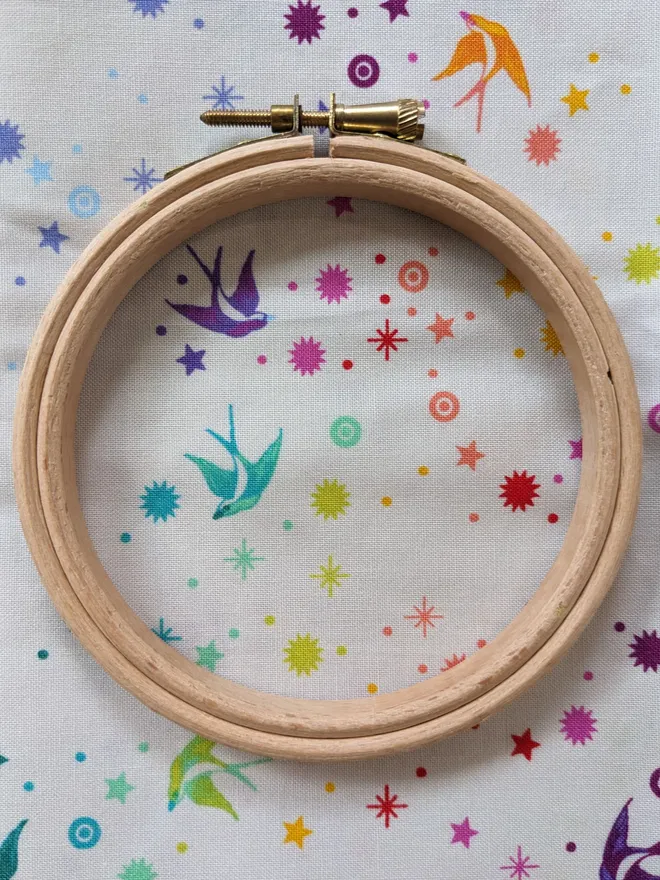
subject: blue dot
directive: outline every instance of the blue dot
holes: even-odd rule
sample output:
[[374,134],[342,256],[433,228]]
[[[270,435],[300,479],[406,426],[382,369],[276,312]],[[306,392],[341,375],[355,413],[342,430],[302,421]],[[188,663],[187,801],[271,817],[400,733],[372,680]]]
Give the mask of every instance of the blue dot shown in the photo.
[[188,277],[184,274],[181,274],[177,275],[177,283],[180,285],[185,285],[188,281]]
[[115,79],[119,77],[119,73],[117,69],[116,68],[112,68],[108,70],[108,75],[111,79]]
[[47,659],[49,655],[49,652],[45,649],[40,649],[37,653],[37,657],[42,660]]
[[23,286],[27,283],[24,277],[19,275],[15,279],[15,284],[18,286]]
[[194,27],[197,29],[202,29],[204,26],[204,20],[201,18],[195,18],[193,22]]
[[34,783],[30,781],[26,781],[23,785],[23,787],[26,792],[30,792],[34,790]]
[[123,533],[122,533],[120,537],[120,541],[125,544],[131,543],[132,537],[130,533],[125,532]]
[[75,760],[80,763],[86,761],[87,757],[85,753],[80,751],[75,754]]
[[82,145],[78,144],[74,144],[72,148],[72,152],[77,155],[82,153]]
[[78,849],[87,849],[91,848],[97,844],[101,836],[101,828],[98,822],[94,819],[90,817],[79,817],[72,822],[68,830],[68,837],[71,844]]
[[143,94],[140,94],[137,99],[139,103],[143,104],[147,104],[148,103],[148,99],[147,95]]
[[15,362],[8,362],[7,367],[8,371],[16,371],[17,369],[17,363]]

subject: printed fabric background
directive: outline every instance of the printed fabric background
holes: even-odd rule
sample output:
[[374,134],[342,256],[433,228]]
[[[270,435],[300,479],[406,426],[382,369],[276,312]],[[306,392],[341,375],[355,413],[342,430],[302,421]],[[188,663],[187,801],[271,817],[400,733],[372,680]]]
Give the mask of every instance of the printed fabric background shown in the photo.
[[[265,0],[230,4],[216,0],[4,0],[0,15],[0,877],[144,880],[214,877],[230,880],[496,880],[644,880],[660,877],[658,499],[660,484],[660,194],[657,170],[660,8],[655,3],[482,1],[475,9],[429,0]],[[115,215],[162,180],[166,170],[265,131],[208,129],[197,119],[202,109],[268,106],[299,94],[304,107],[323,108],[332,90],[346,104],[417,96],[428,107],[425,145],[457,154],[529,203],[568,240],[596,278],[623,331],[636,370],[644,425],[644,478],[638,523],[620,577],[593,621],[567,657],[524,697],[479,727],[414,753],[353,764],[314,765],[263,759],[202,740],[151,712],[115,684],[70,635],[41,586],[20,529],[11,479],[11,423],[22,363],[40,316],[72,261]],[[558,337],[515,276],[472,243],[425,218],[337,193],[334,198],[293,201],[243,213],[206,230],[153,267],[122,304],[103,334],[84,386],[77,431],[78,478],[89,529],[101,559],[125,598],[155,633],[202,667],[257,689],[308,698],[362,697],[394,690],[450,669],[493,639],[532,595],[562,545],[581,476],[581,427],[572,380]]]

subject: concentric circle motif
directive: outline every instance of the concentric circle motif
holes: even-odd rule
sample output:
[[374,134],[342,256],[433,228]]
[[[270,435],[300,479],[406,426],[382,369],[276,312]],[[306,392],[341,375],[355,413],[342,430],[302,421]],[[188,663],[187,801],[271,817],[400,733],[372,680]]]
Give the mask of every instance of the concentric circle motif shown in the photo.
[[354,57],[349,64],[347,72],[350,80],[353,85],[362,88],[368,88],[376,84],[380,75],[380,68],[378,62],[373,56],[366,54],[359,54]]
[[403,264],[399,270],[398,279],[400,286],[406,291],[412,293],[420,292],[426,288],[429,280],[429,271],[425,264],[419,261],[412,260]]
[[101,199],[100,195],[96,190],[89,186],[82,185],[75,188],[70,192],[68,199],[68,205],[69,209],[74,216],[83,219],[88,219],[94,216],[99,212],[101,204]]
[[361,425],[355,418],[348,416],[343,416],[334,420],[330,428],[330,436],[333,442],[338,446],[344,448],[348,448],[357,444],[361,438]]
[[101,828],[98,822],[94,819],[90,817],[79,817],[70,824],[68,831],[68,837],[71,844],[78,849],[88,849],[93,847],[99,842],[101,835]]
[[429,410],[433,418],[440,422],[449,422],[456,418],[460,409],[460,405],[458,397],[450,391],[440,391],[432,396],[429,403]]

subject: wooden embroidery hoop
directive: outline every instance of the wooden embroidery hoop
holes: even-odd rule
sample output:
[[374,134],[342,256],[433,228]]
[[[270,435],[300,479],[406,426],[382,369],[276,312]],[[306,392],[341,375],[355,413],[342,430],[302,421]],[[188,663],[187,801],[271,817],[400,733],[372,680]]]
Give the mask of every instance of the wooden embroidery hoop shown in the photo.
[[[589,621],[616,576],[634,523],[641,473],[641,424],[633,372],[619,329],[588,271],[565,242],[526,205],[487,178],[441,154],[390,139],[356,135],[333,137],[328,158],[314,158],[313,137],[300,135],[245,144],[194,164],[140,198],[106,227],[75,262],[46,311],[31,346],[22,375],[14,429],[14,469],[16,493],[24,532],[42,579],[56,607],[74,633],[115,680],[156,711],[207,738],[260,754],[292,759],[330,761],[380,756],[423,745],[476,724],[516,697],[556,663]],[[565,542],[539,588],[516,618],[489,644],[455,668],[403,690],[357,700],[324,701],[295,699],[253,691],[200,668],[159,639],[130,609],[106,574],[89,537],[78,497],[74,452],[76,410],[86,369],[104,327],[121,300],[160,258],[206,226],[253,207],[287,199],[338,194],[390,203],[439,220],[486,248],[519,278],[555,327],[573,372],[583,427],[583,460],[579,492]]]

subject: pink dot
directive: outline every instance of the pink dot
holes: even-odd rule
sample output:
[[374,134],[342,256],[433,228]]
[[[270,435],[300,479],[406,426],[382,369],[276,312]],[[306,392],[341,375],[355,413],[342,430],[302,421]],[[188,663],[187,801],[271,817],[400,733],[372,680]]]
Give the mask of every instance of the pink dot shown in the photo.
[[478,513],[470,513],[468,518],[471,523],[475,523],[479,521],[479,517]]
[[257,363],[258,363],[262,365],[266,363],[267,359],[266,355],[262,354],[260,354],[257,358]]
[[433,368],[432,368],[428,370],[428,374],[429,378],[437,378],[438,374],[437,370]]
[[417,314],[417,310],[416,308],[411,306],[407,310],[407,314],[411,317],[415,317]]
[[416,768],[416,776],[419,778],[423,778],[427,776],[427,769],[421,766]]
[[626,629],[625,625],[626,624],[621,621],[619,621],[614,624],[614,628],[616,632],[622,632]]
[[287,286],[290,291],[296,291],[298,288],[298,284],[294,281],[290,281]]
[[414,52],[410,52],[408,55],[408,61],[412,63],[413,63],[417,62],[418,58],[418,54]]
[[347,11],[347,14],[349,18],[356,18],[358,15],[358,9],[354,7],[350,7]]
[[477,644],[477,648],[481,649],[482,648],[486,646],[487,642],[487,641],[483,639],[479,639],[476,644]]
[[466,320],[470,321],[474,320],[476,316],[474,312],[473,311],[469,311],[465,313],[465,316]]
[[589,681],[593,680],[593,672],[589,671],[585,671],[583,675],[584,680]]
[[393,631],[391,625],[390,627],[389,625],[384,627],[382,631],[384,636],[391,636]]
[[385,254],[379,253],[375,255],[375,262],[380,265],[384,263],[386,260]]
[[418,672],[423,675],[427,673],[428,671],[428,666],[425,664],[420,664],[418,667]]
[[437,256],[438,254],[438,248],[434,246],[430,246],[432,247],[429,247],[428,252],[430,256]]
[[576,842],[570,841],[566,844],[566,851],[570,853],[574,852],[578,848],[577,847],[575,843]]
[[547,518],[547,519],[550,524],[554,524],[558,522],[559,518],[557,514],[555,513],[550,513]]
[[387,294],[382,294],[380,297],[380,303],[386,305],[390,303],[390,296]]
[[429,100],[425,98],[423,100],[423,104],[426,110],[430,109],[430,107],[431,105]]
[[553,481],[557,484],[561,484],[563,481],[563,475],[559,474],[555,474],[553,478]]
[[342,366],[344,370],[351,370],[353,367],[353,363],[350,359],[346,359],[342,362]]

